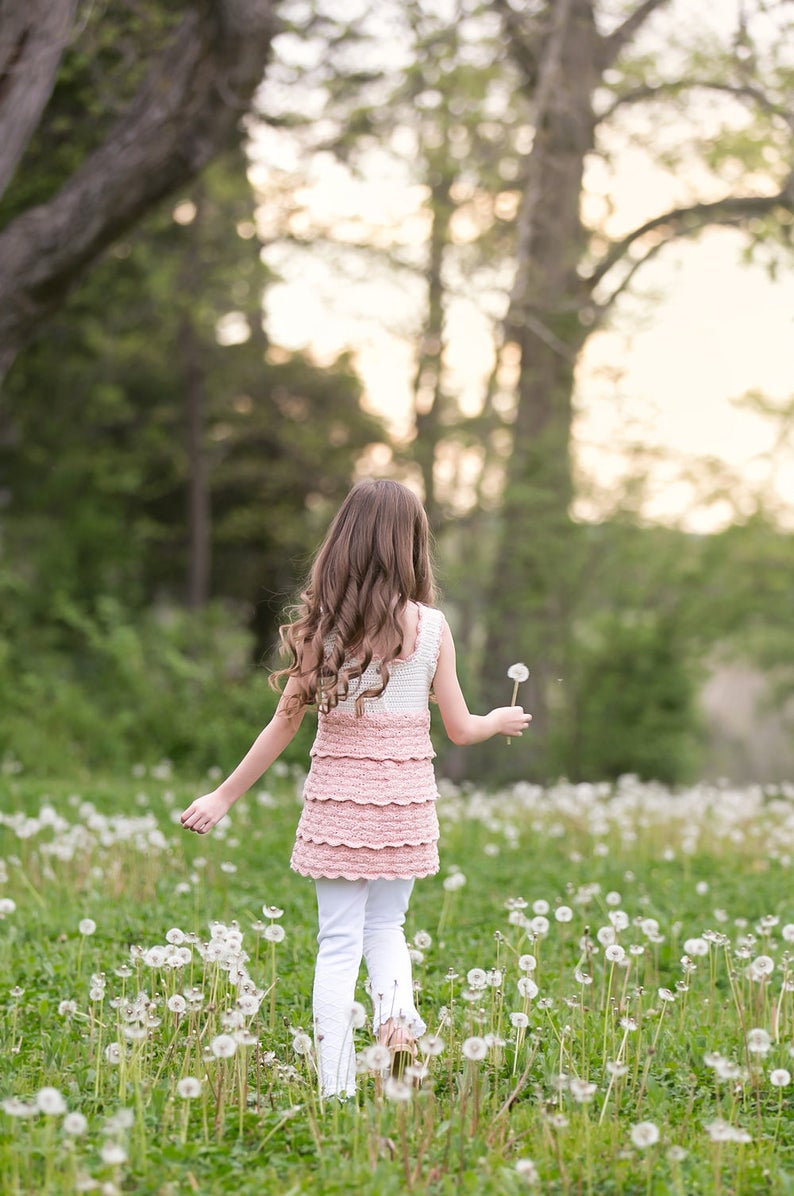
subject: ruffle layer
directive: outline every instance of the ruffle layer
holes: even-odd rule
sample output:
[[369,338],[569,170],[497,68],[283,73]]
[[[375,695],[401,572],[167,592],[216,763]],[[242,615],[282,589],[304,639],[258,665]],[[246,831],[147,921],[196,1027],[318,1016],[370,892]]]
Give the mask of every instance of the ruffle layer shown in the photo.
[[425,801],[408,806],[372,805],[363,810],[353,802],[327,800],[322,802],[309,801],[305,803],[297,830],[297,837],[310,843],[357,849],[366,848],[374,850],[435,844],[439,836],[439,826],[434,802]]
[[418,759],[432,760],[435,755],[429,735],[430,715],[428,710],[399,713],[385,713],[367,712],[359,718],[354,712],[335,709],[318,717],[317,734],[310,754],[314,758],[321,757],[402,761]]
[[402,806],[435,801],[438,795],[432,762],[428,759],[403,761],[360,759],[352,763],[321,755],[313,760],[303,790],[305,800],[325,804],[330,801],[349,801],[358,806]]
[[291,868],[299,874],[315,879],[321,878],[354,880],[363,879],[417,879],[434,874],[440,869],[436,843],[411,846],[387,847],[378,849],[354,848],[309,843],[297,839],[290,863]]

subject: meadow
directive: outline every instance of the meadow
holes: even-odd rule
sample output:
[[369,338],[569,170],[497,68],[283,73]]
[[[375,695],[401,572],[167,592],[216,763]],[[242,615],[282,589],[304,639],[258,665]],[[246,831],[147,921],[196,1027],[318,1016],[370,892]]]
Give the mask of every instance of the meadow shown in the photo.
[[317,1093],[310,1006],[315,931],[313,886],[287,869],[302,777],[289,766],[276,767],[208,838],[187,834],[177,825],[180,809],[212,782],[175,777],[168,764],[87,785],[39,783],[7,762],[0,791],[0,1178],[2,1194],[141,1193],[461,1193],[660,1194],[794,1193],[794,955],[794,787],[771,790],[702,785],[675,792],[628,777],[613,785],[517,785],[494,794],[442,785],[442,871],[417,884],[408,923],[421,1009],[429,1027],[412,1076],[390,1079],[359,1008],[350,1011],[361,1077],[356,1101],[321,1101]]

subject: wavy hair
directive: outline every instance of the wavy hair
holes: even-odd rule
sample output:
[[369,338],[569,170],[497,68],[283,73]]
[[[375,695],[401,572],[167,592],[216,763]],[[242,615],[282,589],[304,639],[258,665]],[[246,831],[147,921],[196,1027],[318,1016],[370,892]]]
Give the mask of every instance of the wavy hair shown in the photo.
[[[292,662],[273,676],[273,684],[297,677],[300,689],[287,700],[290,714],[311,705],[326,713],[348,697],[350,686],[376,660],[381,683],[356,694],[356,713],[362,715],[364,700],[382,695],[389,681],[389,666],[404,650],[399,618],[410,600],[432,606],[436,597],[430,554],[428,520],[422,505],[410,489],[394,480],[380,479],[359,482],[348,494],[317,553],[292,620],[280,628],[282,648]],[[375,657],[375,644],[382,655]]]

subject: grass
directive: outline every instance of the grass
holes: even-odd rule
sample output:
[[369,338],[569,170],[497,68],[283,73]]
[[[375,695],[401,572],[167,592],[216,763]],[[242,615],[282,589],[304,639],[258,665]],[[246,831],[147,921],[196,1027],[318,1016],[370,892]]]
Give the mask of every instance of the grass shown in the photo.
[[792,1089],[794,896],[788,883],[794,847],[794,792],[695,788],[681,795],[628,779],[619,786],[518,786],[491,796],[474,791],[445,791],[442,801],[442,872],[416,886],[407,931],[415,946],[421,1010],[443,1048],[428,1042],[421,1087],[392,1085],[367,1068],[368,1029],[355,1031],[362,1069],[356,1102],[319,1101],[310,1040],[315,923],[313,886],[287,867],[301,779],[284,768],[240,803],[210,837],[199,839],[178,828],[178,813],[201,788],[173,779],[165,766],[148,775],[44,788],[23,774],[3,777],[0,793],[0,1190],[3,1194],[138,1193],[461,1193],[660,1194],[794,1193],[794,1111]]

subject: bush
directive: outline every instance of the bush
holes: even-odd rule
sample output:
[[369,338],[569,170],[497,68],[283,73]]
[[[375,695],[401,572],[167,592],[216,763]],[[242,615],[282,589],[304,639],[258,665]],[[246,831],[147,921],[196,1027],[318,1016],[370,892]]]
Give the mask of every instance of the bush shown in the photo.
[[701,730],[697,710],[695,678],[677,642],[675,627],[652,612],[630,616],[610,614],[588,624],[577,646],[573,706],[554,745],[560,773],[574,780],[614,779],[625,774],[635,774],[645,780],[659,780],[673,785],[695,777],[700,753]]
[[[18,627],[16,636],[7,633],[0,641],[0,704],[5,712],[0,735],[0,755],[40,774],[57,774],[67,770],[117,769],[169,759],[181,769],[200,772],[216,765],[226,771],[237,762],[274,711],[278,696],[267,684],[267,669],[251,664],[252,638],[227,609],[216,605],[193,615],[180,610],[153,611],[134,618],[112,599],[101,599],[91,615],[67,603],[55,604],[53,624],[45,634]],[[286,759],[306,758],[308,725],[286,753]]]

